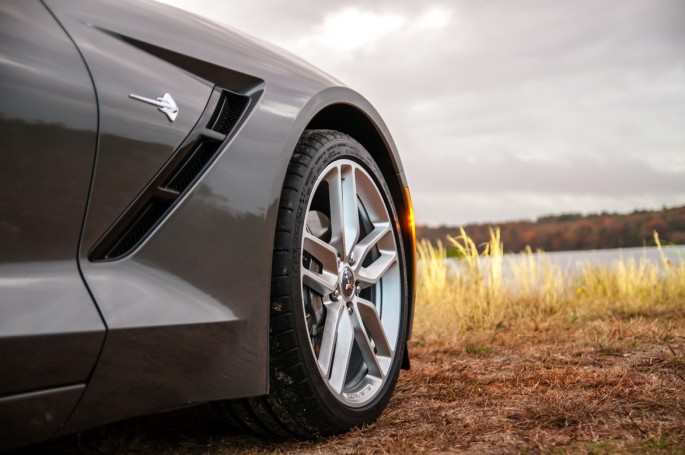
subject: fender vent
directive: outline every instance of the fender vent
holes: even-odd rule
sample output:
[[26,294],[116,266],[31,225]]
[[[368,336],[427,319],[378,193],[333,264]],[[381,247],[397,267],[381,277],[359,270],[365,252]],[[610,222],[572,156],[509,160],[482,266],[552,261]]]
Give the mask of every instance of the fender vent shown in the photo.
[[140,241],[157,223],[170,207],[173,202],[159,198],[152,198],[140,212],[137,218],[132,221],[126,230],[112,247],[105,257],[106,259],[117,258],[125,254],[136,246]]
[[216,88],[215,87],[206,108],[196,126],[165,166],[131,205],[120,217],[90,252],[89,257],[90,261],[108,261],[122,258],[139,246],[181,199],[192,185],[205,171],[217,156],[222,145],[234,130],[246,111],[251,98]]
[[187,157],[165,185],[165,188],[181,193],[188,187],[203,170],[209,162],[213,159],[221,144],[219,141],[201,141]]
[[225,135],[229,133],[237,123],[245,109],[248,103],[249,97],[226,91],[223,91],[222,95],[217,108],[215,114],[209,124],[210,129]]

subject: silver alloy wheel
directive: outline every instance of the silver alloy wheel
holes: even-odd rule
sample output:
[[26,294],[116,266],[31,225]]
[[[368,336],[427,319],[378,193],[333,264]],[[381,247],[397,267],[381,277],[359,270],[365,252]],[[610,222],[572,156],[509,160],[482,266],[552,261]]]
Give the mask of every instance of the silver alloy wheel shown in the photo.
[[396,236],[393,221],[380,190],[367,171],[354,161],[342,159],[329,164],[318,178],[307,206],[306,227],[303,232],[301,277],[304,311],[310,334],[311,347],[323,380],[336,398],[345,405],[356,408],[369,403],[382,388],[387,379],[398,342],[401,321],[402,293],[401,274]]

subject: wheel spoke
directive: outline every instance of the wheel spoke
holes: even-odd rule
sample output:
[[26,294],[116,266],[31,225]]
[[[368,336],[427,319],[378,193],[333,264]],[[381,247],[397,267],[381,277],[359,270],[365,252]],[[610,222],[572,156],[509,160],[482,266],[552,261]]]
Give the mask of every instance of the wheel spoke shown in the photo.
[[353,256],[355,260],[355,264],[354,268],[355,272],[360,268],[367,255],[379,241],[385,237],[390,231],[390,222],[379,222],[381,223],[376,223],[374,229],[362,239],[357,244],[354,249]]
[[391,357],[394,352],[389,343],[379,315],[376,306],[371,302],[362,298],[357,297],[355,302],[356,308],[364,324],[367,329],[372,340],[374,341],[378,356],[387,357]]
[[[377,351],[379,341],[386,351],[389,347],[381,326],[378,342],[374,338],[372,345],[372,340],[367,332],[366,323],[368,319],[375,327],[374,317],[369,315],[365,305],[360,305],[357,300],[354,304],[356,310],[351,313],[352,324],[354,331],[354,338],[360,349],[361,353],[370,375],[374,376],[381,379],[385,377],[390,358],[384,355],[382,359],[380,355]],[[374,327],[376,333],[378,333],[378,328]],[[368,313],[362,316],[362,312]],[[380,323],[376,315],[375,319]],[[376,312],[374,307],[371,311]]]
[[364,208],[370,220],[375,224],[379,222],[388,222],[392,220],[389,215],[383,198],[373,180],[362,172],[358,172],[357,187],[357,196],[362,202],[363,200]]
[[335,290],[337,283],[337,275],[324,271],[321,273],[317,273],[302,266],[302,280],[304,284],[316,292],[323,296],[330,294]]
[[325,178],[328,185],[330,213],[331,233],[331,244],[342,255],[344,252],[344,224],[343,201],[342,183],[340,166],[335,166]]
[[326,308],[326,320],[323,332],[321,336],[321,344],[317,361],[322,372],[325,378],[329,377],[335,347],[336,347],[337,336],[340,318],[344,308],[340,301],[329,301],[324,304]]
[[342,311],[341,316],[339,320],[333,360],[329,383],[335,392],[341,394],[346,378],[355,337],[350,316],[347,311]]
[[359,279],[361,288],[363,289],[377,283],[397,260],[397,251],[382,251],[381,256],[370,265],[367,267],[361,267],[356,277]]
[[343,173],[341,182],[343,209],[343,221],[344,225],[343,240],[343,256],[346,261],[349,258],[353,249],[359,238],[359,216],[357,194],[356,172],[354,168],[348,167],[347,171]]
[[324,271],[337,276],[338,264],[337,252],[334,247],[305,231],[303,242],[303,249],[321,263]]

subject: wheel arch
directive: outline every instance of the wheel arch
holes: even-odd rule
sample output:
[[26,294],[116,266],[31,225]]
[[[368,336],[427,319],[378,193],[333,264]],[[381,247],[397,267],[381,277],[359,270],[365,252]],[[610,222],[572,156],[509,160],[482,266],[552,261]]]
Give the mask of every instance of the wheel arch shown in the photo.
[[[362,97],[363,103],[358,104],[350,102],[332,102],[319,109],[308,122],[305,129],[331,129],[347,134],[352,137],[365,147],[377,163],[390,190],[393,200],[396,204],[401,225],[401,234],[407,269],[408,295],[409,299],[407,337],[411,338],[416,287],[416,257],[413,212],[406,179],[395,145],[386,127],[375,110]],[[410,368],[406,349],[403,368]]]

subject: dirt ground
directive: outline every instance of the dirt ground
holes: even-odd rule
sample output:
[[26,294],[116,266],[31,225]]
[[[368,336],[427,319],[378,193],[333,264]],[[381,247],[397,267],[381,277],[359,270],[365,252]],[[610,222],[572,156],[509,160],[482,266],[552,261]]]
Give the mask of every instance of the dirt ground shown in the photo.
[[316,441],[262,440],[230,432],[216,418],[210,405],[126,421],[27,448],[22,453],[77,454],[189,454],[278,453],[415,453],[434,452],[483,453],[685,453],[685,319],[663,314],[658,317],[561,324],[539,327],[503,328],[499,330],[465,332],[451,345],[411,343],[412,369],[402,373],[391,404],[376,423],[344,435]]

